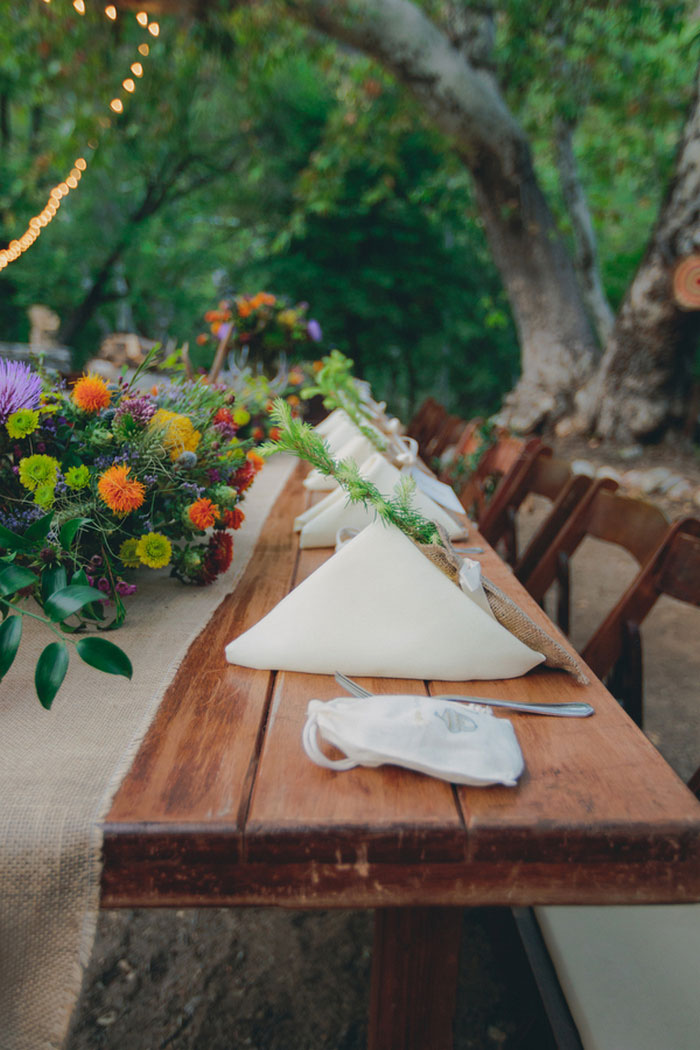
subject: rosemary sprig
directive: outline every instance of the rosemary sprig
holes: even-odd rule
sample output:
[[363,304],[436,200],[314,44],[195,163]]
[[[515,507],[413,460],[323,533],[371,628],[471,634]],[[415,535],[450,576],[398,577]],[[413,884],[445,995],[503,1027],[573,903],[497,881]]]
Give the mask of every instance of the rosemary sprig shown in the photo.
[[389,444],[377,429],[369,425],[369,418],[363,406],[352,372],[353,361],[334,348],[331,353],[322,359],[322,367],[315,377],[315,385],[305,388],[300,395],[305,400],[318,395],[322,396],[324,407],[330,410],[338,408],[343,410],[363,435],[378,451],[384,452]]
[[287,452],[307,461],[323,475],[333,477],[345,491],[350,502],[359,502],[374,509],[380,519],[397,527],[413,540],[425,544],[441,542],[436,525],[421,515],[411,504],[415,483],[411,477],[403,477],[393,496],[384,496],[375,485],[361,476],[357,464],[352,460],[335,461],[326,444],[309,425],[293,418],[288,404],[282,399],[277,398],[270,416],[280,432],[276,441],[268,441],[259,448],[259,452],[265,457],[277,452]]

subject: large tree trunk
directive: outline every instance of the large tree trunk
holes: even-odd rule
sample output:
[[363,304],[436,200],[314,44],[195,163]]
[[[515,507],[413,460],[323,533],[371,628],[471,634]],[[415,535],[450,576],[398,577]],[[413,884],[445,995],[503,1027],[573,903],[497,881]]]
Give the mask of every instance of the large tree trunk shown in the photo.
[[[522,350],[522,378],[504,407],[508,422],[526,431],[569,407],[573,390],[591,373],[596,346],[570,258],[559,236],[550,210],[538,185],[526,136],[507,108],[492,71],[475,58],[475,51],[488,52],[488,40],[482,41],[477,27],[465,26],[465,41],[451,41],[412,0],[283,0],[287,11],[296,19],[376,59],[413,93],[443,133],[449,136],[474,177],[478,202],[489,242],[509,297]],[[160,0],[160,9],[182,9],[183,0]],[[133,6],[136,0],[122,0],[122,6]],[[231,7],[246,0],[230,0]]]
[[555,147],[560,186],[571,223],[574,246],[574,265],[585,302],[601,346],[606,346],[613,329],[615,316],[605,293],[599,268],[597,241],[587,198],[581,182],[573,146],[573,125],[559,118],[555,125]]
[[601,436],[622,441],[658,437],[669,424],[683,418],[691,383],[691,373],[700,335],[700,311],[685,311],[675,304],[672,283],[674,270],[679,260],[700,250],[700,66],[695,94],[682,136],[673,177],[644,257],[623,302],[597,374],[577,396],[577,406]]

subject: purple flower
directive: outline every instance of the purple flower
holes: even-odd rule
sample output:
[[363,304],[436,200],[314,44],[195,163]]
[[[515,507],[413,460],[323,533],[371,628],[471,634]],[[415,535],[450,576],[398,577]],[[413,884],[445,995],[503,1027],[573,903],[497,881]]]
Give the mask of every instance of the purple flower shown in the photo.
[[101,577],[97,583],[97,588],[104,593],[109,593],[111,588],[109,581],[105,577]]
[[135,395],[126,397],[121,401],[114,414],[113,427],[117,428],[122,419],[128,415],[138,427],[145,427],[155,415],[157,409],[155,404],[148,395]]
[[41,379],[26,363],[0,358],[0,423],[4,423],[12,413],[24,408],[35,409],[39,403],[41,392]]
[[136,592],[137,588],[137,584],[130,584],[122,580],[118,580],[116,584],[116,590],[119,595],[124,596],[129,596]]
[[310,319],[307,324],[307,333],[310,339],[315,342],[320,342],[322,339],[322,330],[318,321],[314,319]]
[[215,468],[211,468],[207,470],[207,474],[209,482],[213,484],[221,482],[222,479],[219,470]]

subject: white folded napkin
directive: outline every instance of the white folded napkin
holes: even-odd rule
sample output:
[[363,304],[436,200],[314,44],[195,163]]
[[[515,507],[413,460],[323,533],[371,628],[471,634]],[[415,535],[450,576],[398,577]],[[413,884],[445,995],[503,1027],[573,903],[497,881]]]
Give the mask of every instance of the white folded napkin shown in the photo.
[[343,412],[338,416],[330,429],[325,433],[321,435],[329,449],[331,454],[334,458],[338,458],[338,451],[351,440],[357,437],[360,433],[357,427],[347,415]]
[[336,408],[327,416],[314,427],[315,432],[321,437],[326,438],[336,429],[341,422],[346,421],[350,419],[342,409]]
[[[376,450],[372,442],[357,430],[353,425],[354,435],[336,451],[331,453],[336,461],[351,459],[360,464],[373,455]],[[311,491],[331,491],[336,490],[340,487],[334,478],[322,474],[314,469],[309,473],[304,481],[304,485]]]
[[[361,503],[348,503],[345,492],[339,488],[296,518],[294,525],[295,531],[301,531],[300,546],[306,548],[335,546],[337,531],[342,527],[360,530],[375,520],[376,514],[372,507],[367,507]],[[384,496],[394,492],[401,479],[401,472],[384,458],[380,453],[374,453],[359,466],[362,477],[373,483]],[[417,487],[413,496],[413,503],[417,511],[430,520],[440,523],[446,530],[450,540],[462,538],[468,533],[465,527]]]
[[230,662],[256,668],[332,674],[338,668],[351,675],[448,680],[497,679],[519,677],[545,658],[522,643],[449,578],[397,528],[375,521],[346,544],[280,602],[261,621],[227,646],[225,655]]
[[[306,753],[317,765],[334,770],[346,770],[359,765],[374,767],[391,764],[427,774],[452,783],[482,786],[498,783],[513,787],[524,767],[523,757],[512,725],[508,720],[494,717],[490,711],[464,704],[431,697],[407,695],[377,695],[366,698],[340,697],[325,703],[317,700],[310,701],[301,740]],[[318,735],[344,753],[345,758],[333,760],[321,751]]]

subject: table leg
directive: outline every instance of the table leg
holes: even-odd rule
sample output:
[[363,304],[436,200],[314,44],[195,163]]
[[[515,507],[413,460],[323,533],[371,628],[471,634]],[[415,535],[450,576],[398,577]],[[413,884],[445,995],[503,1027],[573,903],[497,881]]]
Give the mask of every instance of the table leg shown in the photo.
[[455,908],[376,908],[375,918],[368,1042],[368,1050],[452,1050],[459,950],[463,909]]

